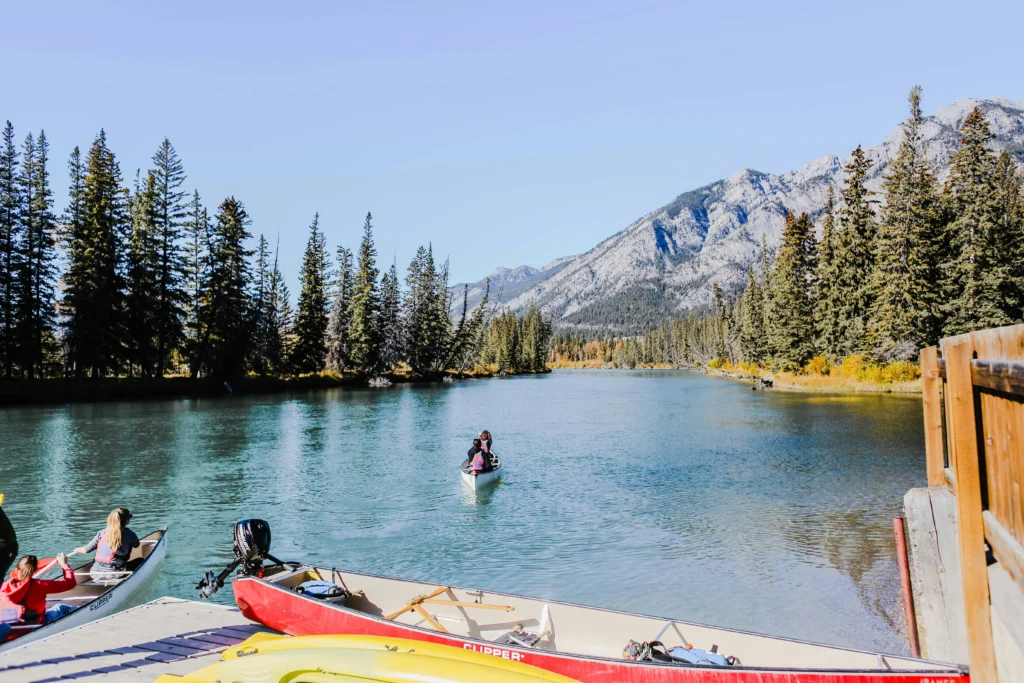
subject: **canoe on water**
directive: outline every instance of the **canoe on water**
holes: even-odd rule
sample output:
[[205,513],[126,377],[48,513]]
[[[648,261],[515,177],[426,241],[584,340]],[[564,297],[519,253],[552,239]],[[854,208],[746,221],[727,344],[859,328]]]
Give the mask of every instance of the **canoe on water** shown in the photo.
[[[95,580],[90,576],[91,561],[74,568],[77,581],[76,587],[68,591],[47,596],[47,608],[61,604],[73,607],[73,611],[47,624],[26,624],[19,622],[11,623],[11,639],[0,644],[0,654],[109,615],[121,609],[132,595],[150,579],[162,561],[166,550],[166,527],[156,531],[141,539],[139,547],[134,549],[128,563],[135,565],[132,571],[112,573],[109,579]],[[59,572],[55,560],[39,560],[41,571],[50,565],[50,570],[37,572],[36,578],[48,578],[49,574]]]
[[463,484],[472,489],[478,489],[489,485],[497,481],[501,475],[501,460],[496,456],[491,456],[492,467],[489,471],[477,473],[473,472],[468,463],[464,463],[461,469],[461,475]]
[[[336,570],[312,565],[299,565],[297,569],[282,568],[268,571],[263,578],[241,575],[232,582],[237,604],[244,616],[290,635],[354,635],[402,638],[446,645],[536,667],[587,683],[936,683],[968,683],[966,668],[900,656],[869,652],[552,601]],[[623,650],[631,641],[664,643],[664,650],[680,648],[696,653],[706,649],[729,658],[731,664],[713,665],[626,659]],[[327,581],[340,587],[345,594],[324,599],[310,596],[296,589],[305,581]]]
[[368,636],[319,636],[291,637],[257,633],[246,641],[223,651],[222,661],[183,676],[163,675],[155,683],[218,683],[224,681],[244,681],[248,683],[336,683],[343,681],[394,683],[422,683],[427,680],[454,683],[574,683],[571,679],[535,667],[453,647],[414,640]]

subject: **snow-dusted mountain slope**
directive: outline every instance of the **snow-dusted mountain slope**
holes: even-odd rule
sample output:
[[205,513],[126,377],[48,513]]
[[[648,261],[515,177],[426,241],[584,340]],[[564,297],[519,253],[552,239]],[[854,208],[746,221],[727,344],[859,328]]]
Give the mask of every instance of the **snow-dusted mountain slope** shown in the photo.
[[[708,303],[713,281],[730,290],[745,281],[746,268],[756,260],[762,234],[771,246],[778,244],[787,210],[819,218],[829,185],[840,188],[842,166],[849,159],[827,154],[797,170],[779,175],[744,168],[730,177],[683,194],[580,255],[557,260],[538,270],[524,265],[514,269],[499,268],[492,276],[492,291],[504,286],[502,301],[515,310],[523,310],[532,300],[562,326],[636,329]],[[956,148],[958,130],[964,118],[977,104],[986,115],[996,137],[995,148],[1010,150],[1019,164],[1024,164],[1024,104],[1000,98],[990,100],[962,99],[927,117],[922,128],[928,155],[942,178],[950,157]],[[879,190],[883,172],[896,153],[903,134],[898,124],[881,144],[864,149],[873,164],[870,189]],[[478,301],[483,281],[469,286]]]

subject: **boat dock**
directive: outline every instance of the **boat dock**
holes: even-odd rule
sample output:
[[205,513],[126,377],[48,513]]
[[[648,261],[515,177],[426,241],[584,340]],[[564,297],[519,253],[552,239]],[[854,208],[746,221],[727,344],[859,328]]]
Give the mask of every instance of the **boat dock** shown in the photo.
[[150,683],[162,674],[186,674],[214,662],[223,650],[244,640],[254,633],[270,630],[249,621],[236,609],[209,603],[167,598],[162,598],[4,653],[0,653],[0,679],[5,683],[37,683],[78,680],[100,683]]

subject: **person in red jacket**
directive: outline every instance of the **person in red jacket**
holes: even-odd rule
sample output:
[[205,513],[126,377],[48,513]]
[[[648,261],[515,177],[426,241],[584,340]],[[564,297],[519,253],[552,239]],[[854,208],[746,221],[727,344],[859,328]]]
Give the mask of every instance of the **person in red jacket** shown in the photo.
[[74,588],[77,584],[74,571],[69,565],[65,554],[60,552],[55,558],[62,568],[63,578],[48,580],[32,578],[38,569],[38,560],[36,556],[28,555],[21,557],[16,566],[11,572],[9,579],[0,586],[0,622],[21,621],[31,623],[38,623],[51,621],[67,612],[61,604],[47,611],[46,600],[47,595],[66,592]]

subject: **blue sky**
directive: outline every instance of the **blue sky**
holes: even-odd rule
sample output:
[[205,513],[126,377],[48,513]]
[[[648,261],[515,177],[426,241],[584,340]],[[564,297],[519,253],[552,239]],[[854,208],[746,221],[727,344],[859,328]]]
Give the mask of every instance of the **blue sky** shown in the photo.
[[373,211],[379,256],[404,268],[417,245],[432,240],[437,254],[451,256],[453,280],[478,280],[498,265],[541,264],[553,258],[583,251],[680,193],[748,167],[782,173],[824,154],[878,142],[904,117],[906,91],[921,83],[926,113],[962,97],[1024,98],[1020,40],[1024,3],[863,2],[527,2],[505,3],[182,2],[171,3],[8,2],[0,20],[0,118],[13,121],[18,137],[44,127],[51,143],[51,165],[59,209],[66,203],[66,158],[76,144],[86,149],[102,126],[127,178],[144,168],[164,135],[177,147],[189,176],[187,183],[212,207],[231,194],[244,201],[253,219],[252,232],[280,238],[284,270],[293,287],[309,224],[317,210],[330,243],[356,246],[366,210]]

